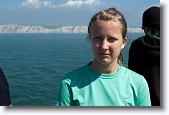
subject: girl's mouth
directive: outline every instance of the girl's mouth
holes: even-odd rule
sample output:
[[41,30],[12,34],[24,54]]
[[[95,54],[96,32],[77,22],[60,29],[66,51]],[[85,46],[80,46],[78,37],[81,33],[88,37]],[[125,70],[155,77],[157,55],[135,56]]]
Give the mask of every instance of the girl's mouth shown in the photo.
[[109,56],[111,54],[105,53],[99,53],[99,55],[104,56]]

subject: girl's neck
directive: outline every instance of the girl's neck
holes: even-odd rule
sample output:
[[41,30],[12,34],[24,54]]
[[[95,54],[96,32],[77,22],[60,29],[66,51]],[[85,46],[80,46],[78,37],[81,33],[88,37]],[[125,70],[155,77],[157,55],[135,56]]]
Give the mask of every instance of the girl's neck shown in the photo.
[[118,71],[118,63],[113,63],[113,62],[109,64],[102,64],[98,62],[95,60],[91,63],[91,68],[95,71],[102,74],[112,74]]

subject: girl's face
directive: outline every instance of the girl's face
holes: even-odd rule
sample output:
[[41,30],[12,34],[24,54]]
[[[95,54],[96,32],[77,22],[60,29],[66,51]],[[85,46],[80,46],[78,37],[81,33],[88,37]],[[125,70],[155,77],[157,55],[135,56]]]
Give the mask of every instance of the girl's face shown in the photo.
[[122,34],[122,26],[119,22],[111,21],[103,21],[99,20],[94,22],[93,23],[90,28],[90,40],[92,48],[92,49],[94,56],[94,61],[96,61],[101,64],[110,64],[115,63],[117,64],[118,57],[121,51],[124,47],[126,43],[126,38],[123,39]]

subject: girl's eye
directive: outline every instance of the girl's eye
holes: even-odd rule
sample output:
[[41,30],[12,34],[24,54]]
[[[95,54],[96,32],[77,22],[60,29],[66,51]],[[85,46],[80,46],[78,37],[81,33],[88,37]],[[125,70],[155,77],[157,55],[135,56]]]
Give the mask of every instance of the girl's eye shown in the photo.
[[94,40],[101,40],[101,37],[95,37]]
[[111,42],[113,42],[119,39],[115,38],[111,37],[113,38],[109,38],[110,43]]

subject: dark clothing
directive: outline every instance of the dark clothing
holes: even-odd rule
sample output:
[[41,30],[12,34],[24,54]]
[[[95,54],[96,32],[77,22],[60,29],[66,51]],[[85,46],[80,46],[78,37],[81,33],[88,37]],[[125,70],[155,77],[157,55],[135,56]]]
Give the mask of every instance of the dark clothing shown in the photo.
[[1,68],[0,69],[0,106],[7,106],[11,105],[10,95],[9,90],[9,86],[6,78],[5,77],[5,76]]
[[129,53],[129,57],[128,68],[144,76],[148,83],[150,92],[151,102],[152,106],[160,106],[160,41],[161,40],[157,39],[147,36],[143,36],[133,41],[130,48]]

